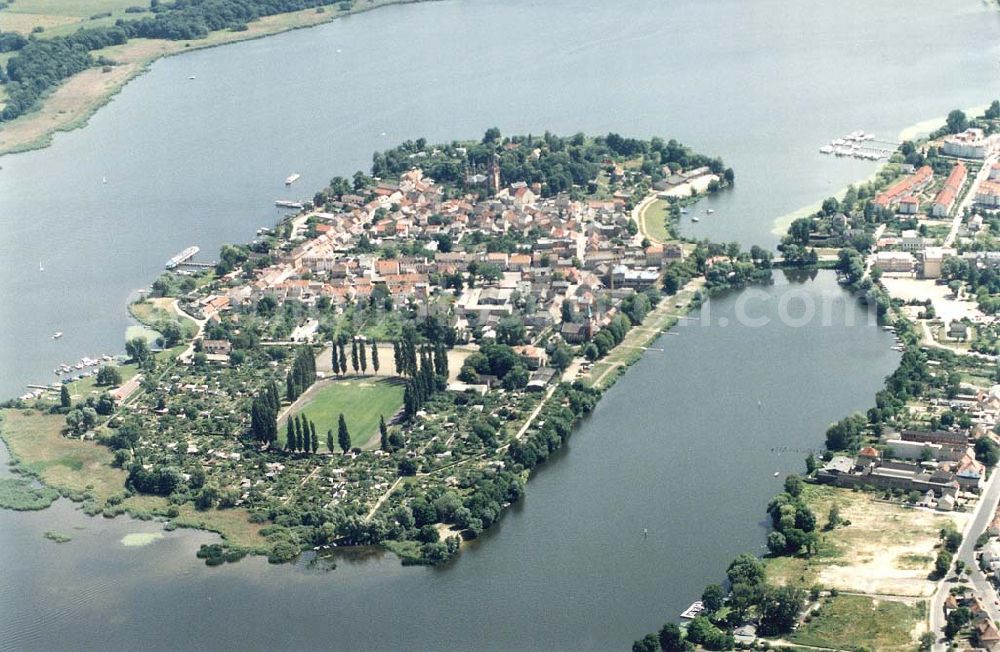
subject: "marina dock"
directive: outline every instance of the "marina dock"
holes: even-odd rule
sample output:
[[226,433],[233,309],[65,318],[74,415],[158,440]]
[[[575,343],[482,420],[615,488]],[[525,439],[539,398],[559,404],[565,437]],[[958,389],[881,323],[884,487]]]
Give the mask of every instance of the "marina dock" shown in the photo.
[[201,249],[197,246],[190,246],[179,253],[167,261],[165,264],[165,269],[173,269],[185,263],[195,256]]
[[876,139],[876,135],[859,130],[833,140],[828,144],[819,148],[819,152],[823,154],[830,154],[840,157],[849,156],[849,157],[876,161],[889,158],[899,146],[899,142]]

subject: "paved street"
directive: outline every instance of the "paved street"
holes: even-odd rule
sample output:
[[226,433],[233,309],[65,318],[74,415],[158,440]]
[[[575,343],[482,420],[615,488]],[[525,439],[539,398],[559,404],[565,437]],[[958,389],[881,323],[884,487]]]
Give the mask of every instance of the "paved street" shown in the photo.
[[981,182],[988,178],[990,169],[993,163],[997,162],[997,158],[994,154],[985,159],[981,168],[961,203],[956,209],[955,214],[950,231],[944,241],[944,246],[948,247],[952,246],[957,236],[958,230],[962,222],[965,209],[971,206],[975,196],[975,192]]
[[[988,607],[992,618],[1000,621],[1000,606],[996,605],[997,597],[995,591],[979,569],[974,557],[976,538],[984,531],[991,520],[1000,499],[1000,473],[994,471],[991,476],[963,532],[963,540],[955,559],[964,561],[969,568],[971,582]],[[946,650],[947,646],[940,635],[945,623],[943,605],[950,588],[956,584],[947,580],[955,576],[950,574],[940,582],[931,600],[930,615],[930,628],[939,638],[933,650]]]

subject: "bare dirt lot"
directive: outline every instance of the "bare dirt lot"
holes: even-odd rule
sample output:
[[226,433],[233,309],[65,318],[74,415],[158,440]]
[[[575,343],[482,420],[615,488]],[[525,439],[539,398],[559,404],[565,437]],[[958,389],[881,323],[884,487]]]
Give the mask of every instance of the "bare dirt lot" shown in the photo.
[[838,504],[841,518],[850,524],[820,533],[821,541],[818,553],[811,558],[776,558],[768,561],[768,573],[778,582],[810,587],[815,584],[846,591],[882,595],[923,597],[933,594],[934,583],[927,579],[933,565],[940,529],[951,526],[961,532],[968,517],[962,513],[948,513],[909,508],[879,500],[876,495],[822,486],[809,486],[807,490],[807,502],[816,514],[821,527],[826,524],[831,504]]

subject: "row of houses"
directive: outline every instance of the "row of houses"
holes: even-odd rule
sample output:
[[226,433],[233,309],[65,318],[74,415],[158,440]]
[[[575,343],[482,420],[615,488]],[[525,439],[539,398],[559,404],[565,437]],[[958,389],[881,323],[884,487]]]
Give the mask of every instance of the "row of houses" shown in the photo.
[[968,176],[968,171],[964,164],[959,162],[952,169],[943,186],[935,197],[931,209],[931,215],[935,217],[947,217],[952,209]]
[[929,186],[933,180],[933,171],[931,167],[925,165],[909,175],[898,181],[876,195],[874,203],[885,209],[889,209],[899,206],[903,209],[900,205],[901,201],[907,198],[913,198],[907,200],[905,210],[915,213],[919,204],[914,195]]
[[979,596],[973,594],[969,595],[949,593],[945,600],[943,608],[946,617],[959,608],[967,608],[971,614],[971,624],[972,634],[978,649],[992,651],[1000,650],[1000,631],[992,620],[988,609]]

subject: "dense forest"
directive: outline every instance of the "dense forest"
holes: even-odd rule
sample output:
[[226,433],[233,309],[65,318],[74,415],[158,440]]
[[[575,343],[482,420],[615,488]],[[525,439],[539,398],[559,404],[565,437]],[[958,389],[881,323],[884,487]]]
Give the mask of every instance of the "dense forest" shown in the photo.
[[135,37],[186,40],[203,38],[213,31],[228,29],[239,31],[245,29],[248,23],[262,17],[334,4],[345,10],[351,8],[354,0],[345,0],[334,3],[327,0],[178,0],[168,3],[151,0],[150,9],[155,15],[135,20],[119,19],[114,26],[81,29],[70,35],[44,39],[33,33],[29,38],[10,33],[0,34],[0,52],[18,52],[7,63],[6,69],[0,68],[0,82],[5,86],[7,98],[0,121],[9,121],[35,108],[40,98],[66,78],[96,64],[110,63],[92,57],[91,51],[113,45],[120,45]]

